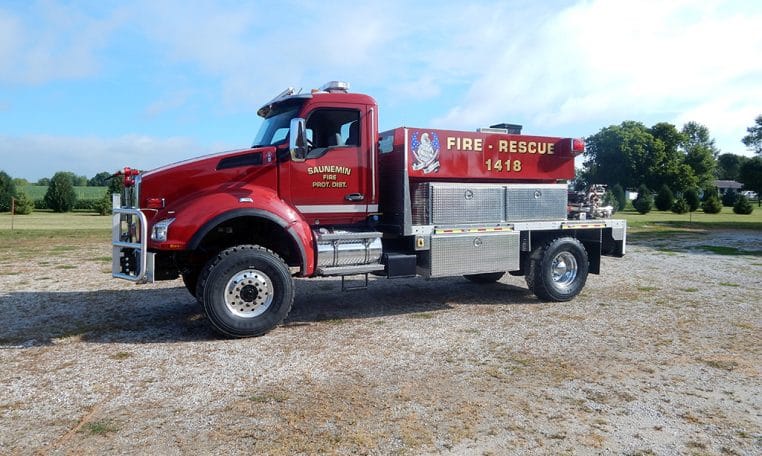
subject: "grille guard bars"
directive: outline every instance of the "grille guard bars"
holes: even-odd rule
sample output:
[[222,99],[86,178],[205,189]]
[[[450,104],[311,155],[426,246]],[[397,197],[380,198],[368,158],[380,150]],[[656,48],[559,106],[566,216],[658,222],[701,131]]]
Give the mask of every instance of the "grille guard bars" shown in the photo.
[[140,209],[121,206],[121,195],[114,193],[112,197],[112,277],[127,280],[139,284],[150,283],[154,281],[154,268],[155,262],[154,253],[147,252],[148,233],[146,217]]

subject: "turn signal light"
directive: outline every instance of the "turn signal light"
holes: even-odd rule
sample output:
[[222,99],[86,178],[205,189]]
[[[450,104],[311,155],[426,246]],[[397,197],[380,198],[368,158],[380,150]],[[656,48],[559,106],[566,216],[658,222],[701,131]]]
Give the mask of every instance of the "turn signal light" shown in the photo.
[[163,209],[165,206],[165,199],[163,198],[153,197],[151,198],[147,198],[146,203],[147,208],[152,209]]

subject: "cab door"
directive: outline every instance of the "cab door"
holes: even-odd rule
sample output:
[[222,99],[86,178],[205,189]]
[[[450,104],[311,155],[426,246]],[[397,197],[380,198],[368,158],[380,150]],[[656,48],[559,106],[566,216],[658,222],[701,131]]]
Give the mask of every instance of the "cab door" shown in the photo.
[[367,134],[363,113],[360,107],[338,107],[333,104],[329,106],[314,105],[312,110],[305,116],[307,133],[311,148],[304,161],[292,161],[290,169],[290,193],[292,202],[310,224],[353,224],[365,220],[368,214],[369,186],[367,174],[369,155],[364,138]]

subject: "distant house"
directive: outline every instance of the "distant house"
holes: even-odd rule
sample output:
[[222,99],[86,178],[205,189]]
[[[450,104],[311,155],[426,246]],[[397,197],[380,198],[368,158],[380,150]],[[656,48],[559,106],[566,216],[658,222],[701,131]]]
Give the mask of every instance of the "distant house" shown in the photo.
[[732,192],[739,193],[744,184],[737,182],[733,180],[715,180],[714,184],[718,189],[721,196],[728,192]]

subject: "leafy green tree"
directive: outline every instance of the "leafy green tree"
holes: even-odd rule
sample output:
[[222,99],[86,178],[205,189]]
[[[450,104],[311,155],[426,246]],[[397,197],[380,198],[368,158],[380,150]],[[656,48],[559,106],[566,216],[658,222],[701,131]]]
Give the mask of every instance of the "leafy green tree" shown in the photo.
[[610,189],[613,195],[617,202],[618,210],[622,210],[626,207],[627,199],[624,190],[621,185],[617,184]]
[[702,204],[702,209],[705,213],[710,214],[716,214],[721,212],[722,208],[722,204],[719,198],[716,193],[709,193],[705,200]]
[[649,189],[643,184],[641,184],[638,189],[638,194],[637,198],[633,201],[633,205],[636,210],[641,214],[646,214],[651,211],[654,201],[653,197]]
[[698,191],[694,188],[690,188],[684,192],[683,196],[688,206],[689,211],[692,212],[696,211],[700,206],[700,200],[698,195]]
[[740,195],[737,201],[733,207],[733,212],[737,214],[748,215],[753,212],[753,206],[744,195]]
[[87,185],[95,187],[102,186],[106,186],[109,184],[109,180],[112,174],[104,171],[104,172],[97,173],[94,177],[87,181]]
[[50,178],[45,177],[38,180],[35,185],[40,186],[49,186],[50,184]]
[[689,122],[684,125],[682,132],[684,139],[681,147],[685,154],[684,162],[691,168],[698,181],[697,184],[702,186],[714,180],[715,169],[716,165],[715,159],[719,154],[719,149],[716,148],[714,141],[710,136],[708,128],[696,122]]
[[624,187],[634,187],[641,183],[652,185],[660,180],[660,175],[663,169],[668,168],[663,141],[657,141],[647,128],[641,122],[626,121],[619,125],[614,125],[604,128],[596,134],[587,138],[587,145],[585,155],[586,160],[584,164],[588,171],[587,178],[589,182],[606,184],[612,186],[618,183]]
[[758,154],[762,154],[762,115],[759,115],[755,120],[755,125],[747,128],[747,135],[742,138],[743,144],[747,146],[751,150]]
[[712,157],[714,158],[718,156],[721,151],[716,147],[714,139],[712,139],[708,128],[705,126],[697,122],[692,121],[686,123],[683,127],[681,132],[684,138],[681,147],[684,152],[686,152],[695,147],[700,147],[708,149]]
[[762,199],[762,156],[756,156],[743,163],[739,171],[739,175],[738,180],[743,184],[745,189],[756,192],[758,196],[758,207],[760,204],[760,199]]
[[687,202],[684,197],[679,197],[675,199],[675,200],[671,208],[672,212],[679,214],[683,214],[689,212],[689,207]]
[[107,183],[108,187],[107,191],[110,196],[113,193],[120,193],[123,191],[124,187],[123,179],[118,176],[110,179]]
[[655,198],[654,202],[657,209],[661,211],[665,211],[670,210],[674,202],[674,195],[670,188],[665,184],[661,186],[661,187]]
[[66,172],[57,172],[52,178],[49,186],[44,198],[45,203],[48,207],[56,212],[68,212],[72,210],[76,203],[76,194],[73,187],[72,173]]
[[29,198],[23,190],[18,192],[15,204],[15,213],[21,215],[27,215],[32,213],[34,208],[34,202]]
[[13,182],[17,189],[25,186],[30,184],[29,183],[28,180],[23,178],[13,178]]
[[11,206],[12,200],[16,195],[16,187],[14,183],[12,178],[6,173],[4,171],[0,171],[0,212],[7,212],[11,210]]
[[718,156],[717,160],[717,164],[715,172],[717,179],[728,180],[737,180],[739,175],[741,165],[749,158],[743,156],[727,153],[725,153]]

